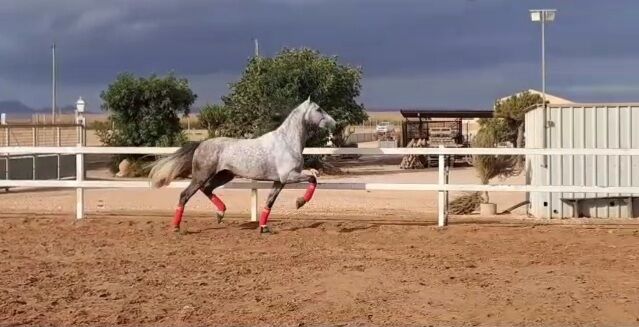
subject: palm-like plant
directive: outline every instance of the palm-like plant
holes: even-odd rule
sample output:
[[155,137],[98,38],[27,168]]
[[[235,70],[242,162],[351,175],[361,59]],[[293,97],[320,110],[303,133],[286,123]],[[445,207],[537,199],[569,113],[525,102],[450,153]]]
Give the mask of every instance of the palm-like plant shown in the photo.
[[[477,172],[482,184],[487,185],[491,179],[496,177],[503,178],[517,175],[522,172],[521,165],[518,164],[519,160],[519,156],[509,155],[475,155],[473,158],[473,165]],[[478,148],[491,148],[496,147],[500,140],[498,136],[500,131],[496,128],[497,124],[484,124],[472,141],[472,146]],[[489,203],[489,196],[487,190],[484,194],[484,203]]]

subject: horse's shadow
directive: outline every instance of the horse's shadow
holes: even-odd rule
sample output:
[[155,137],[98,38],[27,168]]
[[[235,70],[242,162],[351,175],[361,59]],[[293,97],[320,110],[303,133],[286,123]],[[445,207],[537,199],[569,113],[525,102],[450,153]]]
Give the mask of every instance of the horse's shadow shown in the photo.
[[[317,228],[325,224],[323,223],[325,222],[316,222],[311,224],[302,226],[296,226],[288,228],[283,228],[279,229],[279,231],[284,232],[291,232],[304,229],[312,229]],[[240,224],[239,227],[240,229],[249,230],[257,229],[259,225],[258,222],[245,222],[247,223]]]
[[[310,224],[298,226],[287,227],[283,227],[278,230],[281,232],[294,232],[299,230],[310,229],[315,229],[325,225],[325,222],[315,222]],[[362,230],[366,230],[378,227],[373,224],[371,225],[362,226],[346,227],[342,227],[338,229],[338,233],[349,233]],[[259,226],[257,222],[248,222],[240,225],[240,229],[255,229]]]
[[207,227],[209,228],[204,228],[197,230],[187,230],[182,233],[185,235],[199,234],[201,233],[210,231],[215,230],[221,229],[221,227]]
[[243,230],[256,229],[259,227],[259,224],[260,223],[251,221],[252,222],[249,222],[243,223],[239,225],[239,228]]
[[305,229],[312,229],[317,228],[325,224],[322,222],[316,222],[309,225],[292,227],[291,228],[283,229],[283,231],[295,231]]
[[339,231],[341,233],[351,233],[357,231],[366,230],[377,227],[378,226],[373,225],[369,225],[367,226],[348,227],[346,227],[340,228]]

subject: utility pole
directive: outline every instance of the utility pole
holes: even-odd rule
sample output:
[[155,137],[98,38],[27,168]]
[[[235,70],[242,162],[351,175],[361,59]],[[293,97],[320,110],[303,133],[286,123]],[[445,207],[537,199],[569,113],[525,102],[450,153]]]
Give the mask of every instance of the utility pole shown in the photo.
[[255,57],[259,57],[259,43],[257,38],[255,38],[254,41],[254,45]]
[[55,51],[56,47],[55,43],[53,43],[52,48],[52,124],[55,124],[56,120],[56,109],[57,105],[56,100],[56,64]]

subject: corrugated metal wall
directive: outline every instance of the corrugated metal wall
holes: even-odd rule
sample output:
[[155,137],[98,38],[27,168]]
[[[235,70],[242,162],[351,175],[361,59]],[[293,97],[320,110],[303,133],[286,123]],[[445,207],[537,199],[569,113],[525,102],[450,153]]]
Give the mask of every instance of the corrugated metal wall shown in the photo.
[[[572,104],[570,105],[551,105],[546,109],[539,107],[527,113],[525,118],[526,130],[526,148],[544,148],[544,133],[548,148],[639,148],[639,104]],[[599,156],[567,155],[565,156],[527,156],[527,182],[534,185],[623,186],[639,186],[639,157],[625,156]],[[530,213],[537,217],[545,217],[560,218],[573,216],[573,207],[560,199],[581,198],[600,198],[624,194],[560,193],[530,192],[529,197],[531,202]],[[627,214],[619,201],[601,199],[585,202],[579,213],[588,217],[623,217]]]

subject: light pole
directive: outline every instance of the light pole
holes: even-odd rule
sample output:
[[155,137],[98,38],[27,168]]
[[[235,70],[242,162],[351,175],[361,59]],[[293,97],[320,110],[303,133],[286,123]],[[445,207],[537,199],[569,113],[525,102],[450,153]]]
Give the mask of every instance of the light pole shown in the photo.
[[55,124],[56,120],[56,109],[57,105],[56,100],[57,93],[56,84],[56,61],[55,54],[56,46],[53,42],[52,49],[52,102],[52,124]]
[[[535,9],[529,11],[532,22],[541,22],[541,44],[542,66],[542,89],[543,111],[544,130],[543,137],[543,147],[546,148],[548,147],[549,132],[547,120],[547,111],[545,79],[545,23],[554,21],[557,11],[554,9]],[[542,167],[546,169],[546,182],[550,186],[552,181],[549,166],[548,156],[544,154],[543,158]],[[552,216],[552,206],[548,205],[547,209],[548,217]],[[547,193],[547,199],[550,200],[550,193]],[[552,202],[548,200],[549,205]]]
[[[84,134],[85,128],[85,122],[84,115],[86,104],[82,97],[80,97],[76,102],[76,109],[75,114],[76,122],[78,125],[78,140],[77,147],[85,146],[85,138]],[[79,187],[76,190],[76,219],[80,219],[84,218],[84,195],[83,188]],[[76,156],[76,181],[80,182],[84,180],[85,176],[84,163],[84,159],[83,154],[79,153]]]
[[542,96],[544,108],[546,105],[545,68],[545,26],[546,22],[550,22],[554,21],[556,14],[557,10],[553,9],[532,9],[534,10],[529,10],[532,22],[541,22],[541,46],[542,68]]

